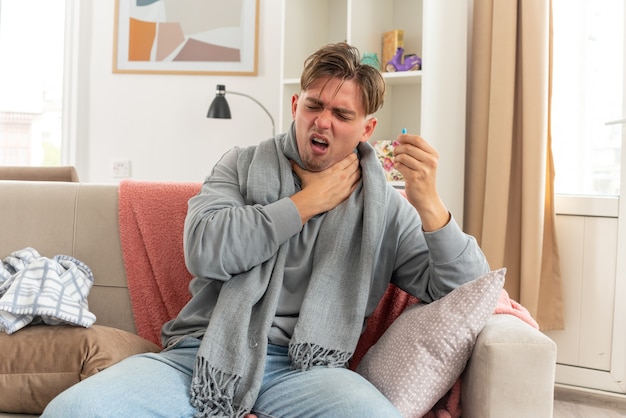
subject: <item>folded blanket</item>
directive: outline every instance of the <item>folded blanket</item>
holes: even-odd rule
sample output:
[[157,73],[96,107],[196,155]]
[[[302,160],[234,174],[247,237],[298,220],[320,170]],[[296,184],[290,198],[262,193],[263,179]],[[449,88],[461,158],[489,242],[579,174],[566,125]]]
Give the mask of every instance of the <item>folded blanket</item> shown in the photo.
[[41,256],[34,248],[27,248],[14,252],[3,260],[0,269],[0,330],[10,335],[34,321],[41,321],[50,325],[65,323],[89,327],[95,322],[96,318],[88,309],[87,296],[93,284],[93,275],[89,267],[75,258],[64,255],[57,255],[51,259]]
[[502,289],[502,291],[496,306],[494,313],[497,314],[509,314],[517,317],[536,329],[539,329],[539,326],[537,322],[531,315],[528,310],[516,301],[510,298],[509,295],[505,289]]
[[191,297],[187,287],[192,277],[185,265],[183,246],[183,230],[188,200],[199,192],[201,187],[201,183],[166,183],[143,181],[125,180],[120,183],[118,200],[120,238],[132,307],[138,335],[161,346],[161,328],[164,323],[174,318]]

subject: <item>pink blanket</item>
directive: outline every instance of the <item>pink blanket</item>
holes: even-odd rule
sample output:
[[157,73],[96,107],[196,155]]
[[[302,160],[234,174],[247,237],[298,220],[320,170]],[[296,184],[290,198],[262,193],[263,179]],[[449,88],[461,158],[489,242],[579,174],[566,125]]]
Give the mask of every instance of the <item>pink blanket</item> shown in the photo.
[[201,183],[166,183],[125,180],[120,183],[118,200],[119,204],[119,228],[124,262],[135,323],[139,335],[161,346],[161,328],[164,323],[174,318],[190,298],[188,287],[191,276],[185,265],[183,249],[183,227],[189,198],[197,194],[201,187]]
[[[127,180],[120,182],[119,195],[119,225],[123,256],[134,317],[138,334],[156,344],[161,345],[160,330],[162,325],[176,316],[189,299],[188,284],[192,277],[185,267],[182,238],[184,222],[187,210],[187,201],[201,190],[201,183],[146,182]],[[360,340],[350,366],[355,369],[365,353],[380,337],[393,321],[409,306],[418,300],[391,284],[368,323],[368,327]],[[439,402],[427,417],[432,418],[461,417],[460,401],[461,385],[459,378],[444,398]],[[525,308],[510,298],[504,289],[494,312],[511,314],[538,328],[537,324]]]

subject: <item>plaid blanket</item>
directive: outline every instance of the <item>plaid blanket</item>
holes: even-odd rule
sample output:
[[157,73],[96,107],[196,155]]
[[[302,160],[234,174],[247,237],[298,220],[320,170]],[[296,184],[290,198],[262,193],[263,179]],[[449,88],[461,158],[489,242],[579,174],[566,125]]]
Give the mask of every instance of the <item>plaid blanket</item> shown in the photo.
[[87,327],[91,326],[96,320],[95,315],[88,310],[87,296],[93,284],[93,274],[89,267],[75,258],[64,255],[57,255],[51,259],[41,256],[34,248],[24,248],[3,259],[0,268],[0,330],[10,335],[34,321],[52,325],[67,323]]

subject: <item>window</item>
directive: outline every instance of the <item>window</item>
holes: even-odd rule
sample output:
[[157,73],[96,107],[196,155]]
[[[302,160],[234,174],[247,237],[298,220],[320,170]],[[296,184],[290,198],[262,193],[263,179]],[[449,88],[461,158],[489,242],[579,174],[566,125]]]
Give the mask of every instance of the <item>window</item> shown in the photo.
[[65,0],[0,0],[0,165],[61,165],[62,119],[65,13]]
[[624,72],[623,62],[624,50],[624,0],[553,0],[554,31],[553,58],[552,138],[556,173],[555,180],[555,190],[557,194],[603,196],[618,196],[620,188],[620,167],[623,120]]

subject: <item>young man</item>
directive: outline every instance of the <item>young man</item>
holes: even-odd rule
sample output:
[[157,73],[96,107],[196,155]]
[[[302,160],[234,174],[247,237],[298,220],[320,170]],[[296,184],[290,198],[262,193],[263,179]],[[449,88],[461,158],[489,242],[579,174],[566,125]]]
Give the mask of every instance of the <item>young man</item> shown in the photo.
[[289,131],[256,146],[227,152],[207,178],[199,194],[191,199],[185,224],[184,244],[187,267],[195,277],[189,286],[193,297],[175,319],[163,325],[163,353],[134,356],[65,391],[50,404],[43,416],[190,416],[218,416],[239,417],[252,413],[260,417],[399,417],[393,405],[366,380],[346,367],[353,353],[368,316],[373,312],[390,281],[426,302],[437,300],[462,284],[490,270],[475,240],[462,232],[440,198],[436,188],[437,152],[420,136],[400,134],[394,163],[405,179],[406,199],[387,184],[373,149],[367,142],[376,128],[375,112],[382,106],[385,87],[380,73],[371,66],[361,64],[359,51],[345,43],[324,46],[307,59],[301,79],[301,92],[292,98],[293,123]]

